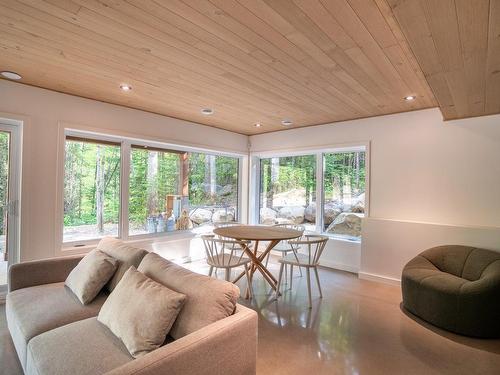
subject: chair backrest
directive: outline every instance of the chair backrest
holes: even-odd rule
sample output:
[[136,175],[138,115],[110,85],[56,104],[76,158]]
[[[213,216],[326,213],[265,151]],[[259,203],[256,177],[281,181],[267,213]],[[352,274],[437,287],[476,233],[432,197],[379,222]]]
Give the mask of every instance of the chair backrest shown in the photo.
[[244,254],[243,247],[248,245],[251,241],[242,241],[219,238],[214,235],[201,235],[204,245],[208,263],[217,267],[223,267],[227,266],[231,263],[236,264],[240,262]]
[[292,229],[303,232],[305,231],[305,227],[303,225],[297,224],[286,223],[282,224],[276,224],[272,226],[285,228],[289,229]]
[[320,235],[310,235],[306,234],[301,239],[288,241],[292,246],[301,247],[301,249],[306,251],[306,254],[308,258],[308,264],[313,265],[317,265],[325,247],[328,241],[329,237]]

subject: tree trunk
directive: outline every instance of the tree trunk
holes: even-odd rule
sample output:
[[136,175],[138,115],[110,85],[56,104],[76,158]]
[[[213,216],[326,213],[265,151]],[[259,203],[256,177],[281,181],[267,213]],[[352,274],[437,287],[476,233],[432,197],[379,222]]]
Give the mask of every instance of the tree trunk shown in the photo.
[[104,157],[102,147],[101,145],[97,145],[96,162],[96,212],[98,232],[102,234],[104,231],[104,168]]
[[216,194],[216,160],[214,155],[210,155],[208,156],[209,160],[210,178],[210,193],[213,198]]
[[149,216],[157,214],[158,200],[157,189],[158,159],[158,152],[154,151],[149,151],[148,154],[147,177],[148,187],[147,210]]

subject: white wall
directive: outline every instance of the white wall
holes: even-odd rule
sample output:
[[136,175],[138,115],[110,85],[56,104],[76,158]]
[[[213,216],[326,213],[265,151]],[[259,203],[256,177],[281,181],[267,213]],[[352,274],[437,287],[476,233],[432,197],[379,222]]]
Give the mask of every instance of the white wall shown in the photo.
[[61,149],[59,141],[65,126],[90,130],[106,133],[217,150],[243,153],[247,151],[247,136],[154,114],[63,94],[10,82],[0,79],[0,117],[20,117],[25,121],[23,139],[22,203],[21,244],[21,261],[50,257],[60,254],[60,243],[56,240],[57,206],[57,191],[58,167],[61,163]]
[[[366,220],[361,247],[353,250],[350,266],[360,268],[360,275],[367,277],[372,275],[395,279],[399,279],[402,266],[408,259],[431,245],[446,243],[470,243],[500,250],[500,241],[496,241],[500,232],[500,115],[444,122],[438,109],[431,109],[406,113],[284,131],[250,137],[252,152],[280,151],[313,148],[326,148],[338,145],[369,141],[371,150],[370,183],[370,217]],[[346,262],[345,244],[332,242],[329,263]],[[478,227],[488,227],[478,236]],[[409,227],[405,221],[416,222]],[[334,253],[337,246],[338,256]],[[355,264],[356,259],[361,263]]]

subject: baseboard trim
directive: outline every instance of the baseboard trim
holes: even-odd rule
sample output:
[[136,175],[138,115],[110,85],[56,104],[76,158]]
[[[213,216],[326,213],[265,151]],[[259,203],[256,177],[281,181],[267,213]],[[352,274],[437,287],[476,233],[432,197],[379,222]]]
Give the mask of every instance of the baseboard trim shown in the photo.
[[339,263],[326,260],[321,260],[319,265],[329,268],[345,271],[352,273],[358,274],[360,268],[353,266]]
[[358,272],[358,277],[361,279],[378,282],[394,285],[398,286],[402,285],[400,279],[369,273],[363,272],[359,271],[361,272]]

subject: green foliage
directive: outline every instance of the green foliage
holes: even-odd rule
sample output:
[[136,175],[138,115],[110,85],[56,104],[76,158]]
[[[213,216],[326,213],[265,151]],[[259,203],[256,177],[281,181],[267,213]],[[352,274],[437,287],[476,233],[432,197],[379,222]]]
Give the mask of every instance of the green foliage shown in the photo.
[[91,143],[79,141],[66,140],[66,149],[64,189],[64,225],[72,226],[97,223],[97,193],[97,178],[98,154],[102,157],[100,165],[104,171],[104,210],[104,223],[118,223],[119,214],[120,180],[120,146]]
[[[91,143],[77,140],[66,140],[66,150],[64,191],[64,226],[69,227],[97,223],[98,163],[104,170],[104,207],[103,211],[104,223],[118,224],[120,207],[120,146]],[[166,196],[171,194],[182,195],[181,166],[182,153],[172,152],[133,147],[131,151],[129,186],[129,221],[131,227],[146,227],[147,217],[156,216],[166,211]],[[210,155],[199,153],[188,153],[189,170],[188,183],[190,206],[227,205],[236,207],[238,188],[238,158]],[[100,164],[97,155],[103,155]]]
[[324,190],[325,200],[331,199],[335,197],[341,199],[346,189],[350,190],[352,196],[357,196],[365,191],[365,152],[346,152],[342,153],[330,153],[324,154]]
[[[8,202],[8,185],[9,163],[9,142],[10,136],[8,132],[0,132],[0,205],[5,206]],[[6,234],[6,215],[7,213],[5,209],[1,209],[0,212],[0,235]]]
[[[314,201],[316,186],[316,156],[312,155],[299,156],[261,159],[261,206],[264,206],[264,200],[267,200],[267,207],[272,207],[273,195],[297,189],[303,189],[306,193],[306,205]],[[340,153],[324,153],[324,190],[325,200],[342,199],[347,188],[353,196],[357,196],[365,191],[365,152],[344,152]]]

